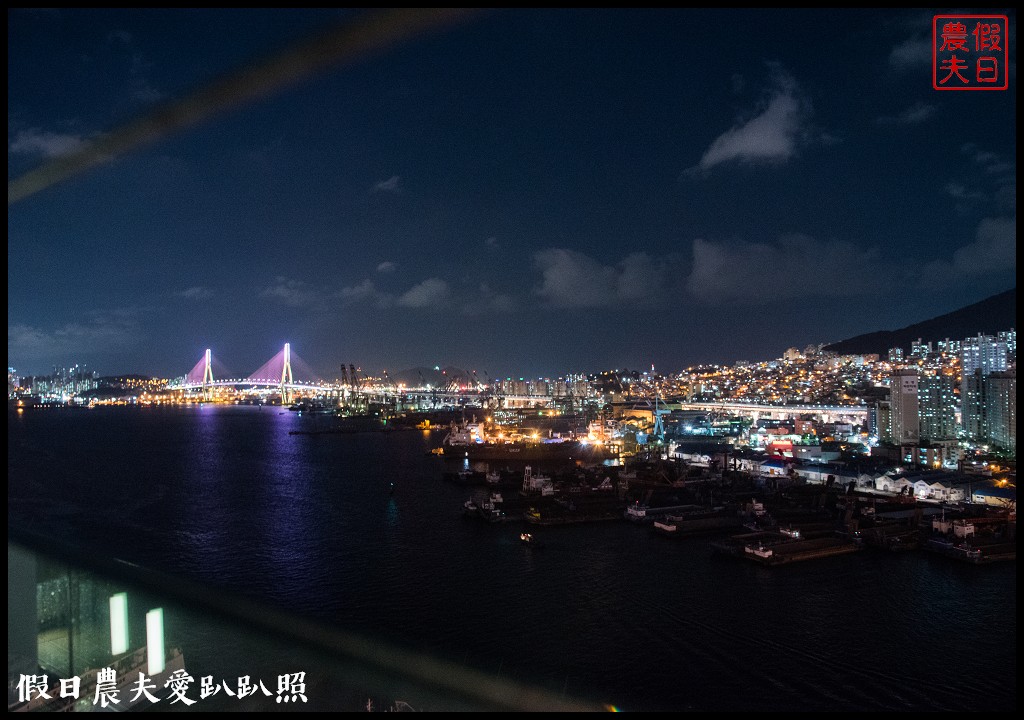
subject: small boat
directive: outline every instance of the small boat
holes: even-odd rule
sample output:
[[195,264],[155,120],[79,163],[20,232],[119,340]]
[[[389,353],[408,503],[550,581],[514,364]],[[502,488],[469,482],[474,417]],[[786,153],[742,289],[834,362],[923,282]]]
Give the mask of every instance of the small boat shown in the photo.
[[544,547],[544,544],[536,539],[531,533],[523,532],[519,535],[521,544],[538,549]]
[[756,547],[750,544],[746,545],[744,549],[746,553],[752,554],[758,557],[766,559],[772,557],[773,553],[772,549],[764,547],[760,542]]
[[479,513],[486,519],[492,522],[499,522],[507,518],[502,508],[503,499],[500,493],[496,492],[491,492],[488,499],[479,504]]
[[478,513],[482,518],[491,523],[507,522],[510,518],[502,509],[497,507],[492,503],[485,502],[480,505]]

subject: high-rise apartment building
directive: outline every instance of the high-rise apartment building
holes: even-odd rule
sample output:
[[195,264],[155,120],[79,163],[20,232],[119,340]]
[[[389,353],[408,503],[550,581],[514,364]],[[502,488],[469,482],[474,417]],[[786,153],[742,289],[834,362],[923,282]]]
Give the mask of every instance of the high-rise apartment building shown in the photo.
[[961,368],[962,378],[966,378],[977,370],[984,376],[994,372],[1001,372],[1007,370],[1007,342],[996,337],[980,334],[975,337],[964,339],[961,344]]
[[901,370],[893,373],[890,377],[890,397],[891,431],[893,443],[899,445],[918,442],[920,438],[919,397],[919,378],[917,370]]
[[958,429],[957,422],[958,399],[955,393],[954,378],[941,373],[920,375],[918,382],[919,424],[920,438],[935,440],[956,438]]
[[1016,427],[1015,420],[1016,398],[1016,375],[1015,370],[1005,372],[993,373],[985,378],[985,412],[987,428],[987,439],[992,443],[1015,454],[1015,443]]

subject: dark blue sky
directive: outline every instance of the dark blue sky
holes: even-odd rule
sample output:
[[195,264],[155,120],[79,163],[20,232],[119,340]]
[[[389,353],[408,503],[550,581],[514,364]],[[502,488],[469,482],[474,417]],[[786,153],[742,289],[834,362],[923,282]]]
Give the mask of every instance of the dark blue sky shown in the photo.
[[[679,369],[694,363],[777,358],[785,348],[901,326],[955,309],[1015,285],[1015,14],[1010,14],[1010,88],[1004,92],[937,92],[931,88],[931,10],[733,10],[655,11],[493,11],[358,59],[111,160],[9,206],[8,362],[23,373],[46,372],[53,364],[86,363],[103,373],[185,374],[208,346],[231,371],[248,375],[290,340],[294,351],[327,378],[344,361],[371,372],[445,363],[502,375],[553,375],[617,367]],[[338,10],[63,10],[9,11],[9,179],[163,104],[347,17]]]

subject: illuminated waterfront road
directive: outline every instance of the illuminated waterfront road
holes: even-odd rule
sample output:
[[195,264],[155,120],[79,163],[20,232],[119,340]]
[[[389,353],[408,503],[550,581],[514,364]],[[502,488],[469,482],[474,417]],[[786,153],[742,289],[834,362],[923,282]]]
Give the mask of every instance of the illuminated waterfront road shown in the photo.
[[758,419],[764,417],[775,419],[787,419],[805,415],[816,415],[821,417],[824,423],[836,418],[850,418],[860,424],[867,423],[869,409],[865,406],[834,406],[809,404],[803,405],[763,405],[754,403],[718,401],[707,402],[679,403],[671,403],[670,407],[677,407],[682,410],[693,410],[724,413],[724,414],[749,416]]

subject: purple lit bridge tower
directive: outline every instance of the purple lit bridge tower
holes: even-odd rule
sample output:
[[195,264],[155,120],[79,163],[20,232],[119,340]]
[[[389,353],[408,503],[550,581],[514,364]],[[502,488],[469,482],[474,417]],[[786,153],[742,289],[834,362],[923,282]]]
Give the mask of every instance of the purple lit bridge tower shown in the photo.
[[214,375],[215,361],[211,350],[207,349],[203,356],[182,380],[174,385],[174,389],[191,392],[199,392],[206,401],[212,399],[215,388],[226,388],[260,390],[276,389],[280,392],[282,404],[291,404],[298,392],[323,390],[327,386],[305,362],[291,351],[290,343],[285,343],[282,349],[257,370],[245,378],[233,377],[222,367],[217,368],[217,376]]

